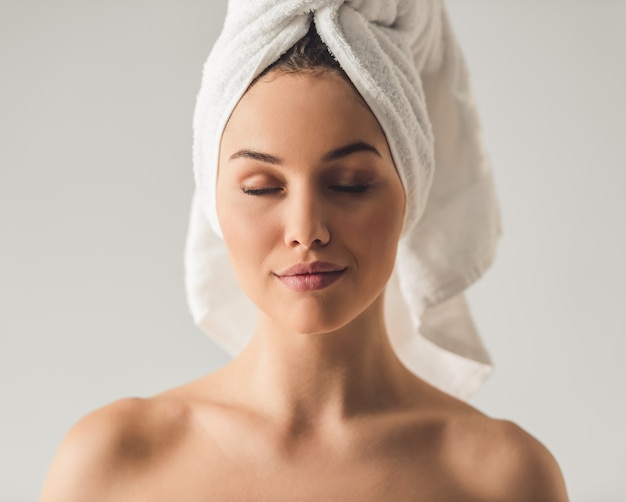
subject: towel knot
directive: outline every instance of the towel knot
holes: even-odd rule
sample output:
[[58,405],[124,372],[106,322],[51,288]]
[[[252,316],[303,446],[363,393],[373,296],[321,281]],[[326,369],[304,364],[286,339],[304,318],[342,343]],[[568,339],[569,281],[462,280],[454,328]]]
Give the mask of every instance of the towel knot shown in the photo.
[[225,26],[232,26],[233,30],[241,29],[251,24],[258,25],[257,20],[263,19],[263,26],[275,26],[284,24],[295,18],[305,15],[309,15],[321,10],[328,10],[335,13],[341,8],[346,6],[357,12],[367,21],[381,26],[409,32],[415,36],[428,27],[432,19],[433,9],[439,8],[440,4],[431,0],[278,0],[269,2],[265,0],[230,0]]

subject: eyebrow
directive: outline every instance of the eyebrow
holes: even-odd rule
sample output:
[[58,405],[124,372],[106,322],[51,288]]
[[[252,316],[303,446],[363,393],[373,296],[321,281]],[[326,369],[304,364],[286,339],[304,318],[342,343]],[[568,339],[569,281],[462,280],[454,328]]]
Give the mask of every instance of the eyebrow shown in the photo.
[[[371,144],[362,141],[358,141],[333,150],[327,153],[322,157],[322,161],[327,162],[331,162],[358,152],[370,152],[382,158],[382,154]],[[270,164],[283,165],[285,161],[281,158],[270,154],[255,151],[248,149],[242,149],[230,156],[229,160],[234,160],[240,158],[247,158]]]
[[229,160],[232,160],[240,158],[248,158],[262,162],[266,163],[282,165],[284,163],[283,159],[272,155],[254,151],[248,149],[244,149],[237,152],[230,156]]

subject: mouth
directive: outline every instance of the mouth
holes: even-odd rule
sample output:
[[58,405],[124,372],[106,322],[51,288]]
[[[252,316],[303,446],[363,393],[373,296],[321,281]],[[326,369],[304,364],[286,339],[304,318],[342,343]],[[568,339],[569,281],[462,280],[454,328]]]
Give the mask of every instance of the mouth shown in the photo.
[[346,270],[347,267],[328,262],[315,261],[307,263],[303,262],[295,265],[281,272],[276,274],[280,277],[303,275],[308,275],[324,273],[332,273]]
[[341,278],[346,271],[348,267],[326,262],[313,262],[309,263],[300,263],[276,275],[286,286],[295,291],[311,291],[323,289],[329,286]]

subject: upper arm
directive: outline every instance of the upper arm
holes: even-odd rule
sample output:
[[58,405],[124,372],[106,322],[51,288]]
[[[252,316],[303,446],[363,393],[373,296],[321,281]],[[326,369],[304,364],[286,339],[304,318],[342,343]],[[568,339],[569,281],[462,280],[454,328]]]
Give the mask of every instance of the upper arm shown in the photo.
[[563,476],[555,459],[545,446],[518,426],[510,422],[503,422],[501,426],[502,444],[493,460],[497,463],[498,481],[496,486],[501,495],[505,496],[507,501],[516,502],[567,502],[568,498]]
[[128,424],[132,424],[141,400],[126,399],[111,404],[89,414],[77,422],[63,439],[54,457],[41,493],[40,502],[83,502],[87,500],[94,502],[114,500],[115,477],[120,474],[120,462],[122,451],[128,435]]
[[451,472],[463,487],[469,499],[498,502],[567,502],[568,498],[562,474],[556,461],[547,449],[536,439],[514,423],[506,420],[496,420],[483,416],[469,421],[460,421],[451,436],[448,460],[450,465],[454,467]]

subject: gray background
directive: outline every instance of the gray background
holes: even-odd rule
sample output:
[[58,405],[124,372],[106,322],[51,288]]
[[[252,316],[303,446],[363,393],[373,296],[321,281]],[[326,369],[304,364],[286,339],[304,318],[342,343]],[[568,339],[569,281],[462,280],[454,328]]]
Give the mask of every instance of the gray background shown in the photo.
[[[212,371],[229,359],[193,326],[185,303],[182,276],[182,255],[191,191],[191,117],[202,64],[221,26],[226,2],[145,0],[92,2],[73,0],[1,0],[0,7],[0,403],[0,501],[35,500],[56,446],[70,425],[91,409],[124,396],[146,396]],[[626,83],[626,3],[622,1],[544,1],[448,0],[449,10],[470,66],[502,206],[504,231],[495,265],[468,293],[477,323],[497,364],[493,377],[471,402],[488,414],[514,420],[545,443],[562,465],[572,500],[595,502],[626,501],[623,472],[626,465],[624,285],[626,281],[625,197]]]

